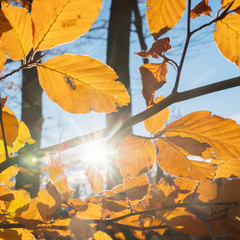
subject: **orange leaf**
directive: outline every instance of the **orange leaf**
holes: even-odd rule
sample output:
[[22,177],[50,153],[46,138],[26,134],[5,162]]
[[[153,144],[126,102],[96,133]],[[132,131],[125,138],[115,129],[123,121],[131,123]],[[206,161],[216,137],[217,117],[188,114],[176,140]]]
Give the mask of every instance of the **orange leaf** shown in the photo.
[[96,193],[99,193],[101,190],[103,182],[103,178],[101,173],[95,168],[94,168],[91,164],[85,172],[85,176],[86,175],[91,186],[93,191]]
[[0,9],[0,35],[3,33],[8,31],[12,29],[12,27],[5,15],[3,11]]
[[171,142],[166,138],[162,138],[157,140],[156,145],[158,149],[157,159],[159,165],[162,169],[168,173],[176,176],[185,178],[189,178],[193,180],[197,180],[203,182],[208,179],[211,181],[214,179],[217,168],[217,165],[209,163],[197,161],[190,160],[186,157],[190,154],[179,148]]
[[164,55],[164,53],[172,48],[169,42],[170,42],[170,37],[164,37],[166,38],[160,39],[158,40],[153,43],[151,48],[147,51],[144,50],[136,53],[139,56],[145,58],[153,57],[154,58],[158,58],[160,56]]
[[142,93],[146,101],[147,106],[153,104],[154,94],[155,96],[155,91],[162,87],[166,82],[167,66],[167,64],[164,60],[161,64],[155,63],[149,63],[145,64],[140,67],[140,71],[141,75],[142,83],[143,88]]
[[16,229],[12,230],[14,229],[0,229],[0,239],[5,240],[35,240],[35,238],[28,230],[19,228],[19,229],[14,228]]
[[61,196],[64,202],[68,202],[71,197],[73,193],[73,190],[69,187],[67,178],[64,170],[61,166],[58,161],[54,160],[49,162],[49,166],[48,171],[49,171],[49,175],[54,184],[60,192],[62,196]]
[[93,0],[89,1],[79,0],[63,0],[59,2],[43,0],[34,0],[31,13],[33,21],[34,27],[33,48],[38,51],[48,49],[63,43],[71,42],[82,35],[88,31],[97,17],[100,10],[102,4],[101,0]]
[[[164,127],[168,119],[169,115],[169,108],[165,108],[165,109],[159,112],[153,116],[145,120],[144,121],[144,125],[146,130],[152,134],[155,134],[161,131]],[[154,103],[155,104],[159,102],[165,98],[162,96],[161,96],[155,100]],[[147,108],[147,109],[153,106],[151,105],[150,104]]]
[[208,4],[208,0],[203,0],[197,4],[191,11],[190,13],[190,17],[194,19],[195,18],[203,14],[206,15],[210,16],[210,14],[212,10],[210,6]]
[[230,0],[221,0],[222,8],[226,9],[231,3],[233,3],[231,7],[230,6],[230,10],[234,11],[239,14],[240,14],[240,0],[234,0],[236,1]]
[[12,191],[10,191],[7,187],[0,185],[0,201],[12,201],[14,199],[14,195],[13,195]]
[[150,32],[154,38],[155,39],[156,39],[162,35],[175,26],[183,14],[186,4],[186,0],[147,0],[146,6],[148,7],[146,14],[148,21],[148,25]]
[[224,18],[221,21],[217,21],[215,25],[216,30],[213,33],[214,39],[219,49],[224,56],[225,57],[230,61],[234,62],[239,68],[240,66],[240,55],[239,51],[240,45],[239,41],[240,35],[240,15],[236,13],[234,14],[229,14]]
[[13,182],[8,181],[17,174],[19,170],[18,168],[14,166],[11,166],[9,167],[0,173],[0,182],[1,184],[5,184],[7,186],[12,187],[15,185],[11,183]]
[[94,232],[94,237],[89,240],[112,240],[112,238],[110,236],[103,232],[99,231],[98,230],[95,234]]
[[24,58],[28,53],[32,47],[32,23],[30,14],[28,14],[27,10],[16,6],[5,4],[7,3],[2,3],[2,10],[12,27],[12,29],[8,31],[3,33],[1,38],[2,40],[2,46],[4,50],[8,52],[7,56],[11,58],[14,60],[20,60]]
[[198,187],[196,192],[199,194],[198,199],[202,201],[203,202],[208,202],[215,199],[217,196],[217,187],[216,183],[213,183],[209,181],[204,182],[206,183],[200,183]]
[[73,113],[88,113],[93,110],[99,112],[107,112],[116,111],[116,105],[121,107],[128,104],[130,100],[130,98],[123,84],[114,80],[117,76],[113,69],[101,62],[88,56],[68,54],[57,56],[48,60],[37,67],[39,76],[39,80],[41,85],[51,100],[55,102],[66,111]]
[[118,150],[117,166],[120,168],[120,172],[123,177],[129,176],[134,177],[147,172],[151,169],[156,159],[155,148],[154,144],[149,140],[143,138],[133,137],[128,137],[119,145]]
[[[101,206],[92,202],[89,202],[88,205],[88,206],[87,210],[83,211],[77,211],[76,216],[79,219],[101,219],[102,214],[102,210]],[[89,200],[91,201],[91,199]]]

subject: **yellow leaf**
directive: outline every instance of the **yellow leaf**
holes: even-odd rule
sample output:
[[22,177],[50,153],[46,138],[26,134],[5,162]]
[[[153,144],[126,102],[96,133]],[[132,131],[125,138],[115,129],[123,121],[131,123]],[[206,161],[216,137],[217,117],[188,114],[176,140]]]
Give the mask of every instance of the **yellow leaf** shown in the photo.
[[208,202],[216,198],[217,196],[217,186],[215,182],[206,181],[205,183],[200,183],[198,187],[196,192],[199,194],[198,199],[202,201],[203,202]]
[[38,66],[39,80],[42,87],[46,92],[50,99],[55,102],[65,110],[72,113],[88,113],[92,110],[99,112],[107,112],[116,111],[116,103],[121,107],[129,103],[130,99],[124,85],[119,82],[114,81],[117,77],[116,73],[109,67],[103,63],[97,60],[87,56],[66,54],[64,55],[56,56]]
[[240,13],[239,11],[240,5],[240,0],[234,0],[236,1],[230,0],[221,0],[222,7],[225,9],[233,2],[232,7],[231,5],[230,10],[236,11],[236,12]]
[[[151,134],[155,134],[161,131],[164,127],[168,119],[169,115],[169,108],[165,108],[165,109],[161,111],[153,116],[149,118],[144,121],[144,125],[147,131],[151,133]],[[162,96],[158,98],[153,102],[156,103],[157,103],[164,99],[164,97]],[[149,108],[153,105],[151,105],[147,108]]]
[[54,160],[50,162],[49,165],[48,172],[49,170],[49,175],[54,184],[60,192],[62,196],[63,201],[64,201],[67,203],[71,197],[73,193],[73,190],[69,187],[67,177],[64,170],[61,166],[58,161]]
[[[5,61],[6,63],[6,54],[4,50],[3,49],[2,44],[2,40],[0,37],[0,74],[2,70],[3,72],[4,66]],[[1,13],[1,9],[0,11]]]
[[19,229],[14,228],[16,229],[12,230],[14,229],[0,229],[0,239],[7,240],[35,240],[35,238],[28,230],[19,228]]
[[158,149],[157,159],[159,165],[162,169],[168,173],[176,176],[185,178],[189,178],[193,180],[197,180],[203,182],[208,179],[212,181],[214,179],[217,168],[217,165],[209,163],[197,161],[190,160],[187,158],[187,154],[171,142],[166,138],[162,138],[157,140],[156,145]]
[[[216,115],[212,115],[210,111],[198,111],[187,115],[169,125],[163,130],[163,134],[167,137],[178,136],[190,138],[194,139],[205,146],[208,150],[209,145],[217,156],[220,159],[227,159],[236,157],[236,158],[240,156],[240,127],[234,120],[230,119],[225,119],[221,117]],[[211,157],[209,151],[206,157]],[[200,152],[205,150],[203,148]]]
[[12,201],[14,199],[14,195],[13,195],[12,191],[10,191],[7,187],[0,185],[0,200],[3,201]]
[[154,39],[156,39],[162,35],[175,26],[183,14],[186,4],[186,0],[147,0],[147,2],[146,6],[148,7],[146,15],[148,20],[148,26],[151,34],[153,35]]
[[[5,134],[6,140],[8,146],[13,147],[13,143],[16,139],[18,134],[18,127],[19,129],[18,121],[16,117],[9,109],[5,104],[4,107],[2,109],[2,115],[4,127]],[[0,132],[0,137],[1,141],[3,139],[2,132],[1,130]]]
[[93,191],[96,193],[99,193],[101,190],[103,182],[103,178],[102,175],[97,169],[90,165],[86,171],[85,170],[85,175],[86,175],[91,186]]
[[[9,186],[9,179],[13,177],[17,174],[19,170],[18,168],[14,166],[10,166],[10,167],[6,169],[0,173],[0,181],[1,185],[3,183],[8,186]],[[12,188],[12,185],[10,181],[10,185]]]
[[82,219],[100,219],[102,215],[102,210],[101,206],[98,205],[94,203],[90,202],[88,205],[88,206],[87,210],[83,211],[77,211],[76,216],[77,218]]
[[240,19],[240,15],[236,13],[232,15],[230,14],[229,14],[223,19],[221,21],[217,21],[215,26],[216,30],[213,33],[214,39],[219,49],[225,57],[229,60],[233,62],[240,68],[240,23],[239,25]]
[[102,4],[101,0],[93,0],[89,1],[81,0],[64,0],[56,1],[38,0],[34,0],[31,13],[33,21],[34,27],[33,48],[38,51],[48,49],[63,43],[71,42],[80,36],[88,31],[97,17],[100,10]]
[[98,232],[94,233],[94,237],[90,239],[93,240],[112,240],[112,238],[108,235],[105,233],[101,231],[96,231]]
[[143,138],[133,137],[128,137],[119,145],[118,150],[117,166],[120,168],[121,175],[125,178],[127,176],[129,176],[134,177],[147,172],[151,169],[156,159],[155,147],[153,143],[149,140]]
[[24,58],[28,53],[32,47],[32,24],[31,17],[28,13],[27,10],[22,8],[11,5],[7,5],[6,3],[2,3],[2,10],[12,27],[12,29],[2,34],[2,45],[4,49],[4,50],[8,52],[8,57],[12,58],[14,60],[19,60]]
[[1,9],[0,10],[0,35],[4,32],[8,31],[12,29],[12,27],[5,15]]

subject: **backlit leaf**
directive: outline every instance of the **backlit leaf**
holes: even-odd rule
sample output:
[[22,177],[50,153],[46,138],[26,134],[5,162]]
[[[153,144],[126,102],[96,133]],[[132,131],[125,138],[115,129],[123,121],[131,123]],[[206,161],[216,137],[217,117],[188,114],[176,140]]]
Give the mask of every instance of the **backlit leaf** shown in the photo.
[[[6,61],[6,54],[2,46],[2,40],[0,37],[0,74],[2,72],[4,68],[4,64]],[[1,14],[1,9],[0,12]]]
[[26,9],[11,5],[8,5],[4,3],[2,3],[2,10],[12,27],[12,29],[2,34],[2,45],[4,50],[8,52],[7,56],[11,58],[14,60],[19,60],[24,58],[28,53],[32,47],[32,24],[31,17],[28,13]]
[[191,11],[190,13],[190,17],[194,19],[195,18],[203,14],[206,15],[210,16],[210,14],[212,10],[210,6],[208,4],[208,0],[203,0],[197,4]]
[[[163,132],[166,137],[179,136],[184,137],[188,137],[196,140],[204,146],[206,147],[211,146],[214,152],[218,157],[220,159],[225,159],[232,158],[240,156],[240,127],[234,120],[230,119],[225,119],[221,117],[216,115],[212,115],[210,111],[198,111],[187,115],[176,121],[168,125],[163,131]],[[212,157],[208,151],[205,157]]]
[[[88,113],[92,110],[99,112],[107,112],[116,111],[116,105],[117,103],[120,107],[128,104],[130,100],[129,96],[123,84],[119,82],[114,81],[117,77],[116,73],[109,67],[103,63],[97,60],[87,56],[66,54],[64,55],[56,56],[38,66],[39,80],[41,85],[51,100],[55,102],[65,110],[74,113]],[[74,81],[75,89],[72,88],[66,80]]]
[[14,228],[16,229],[12,230],[14,229],[0,229],[0,239],[7,240],[35,240],[35,238],[28,230],[19,228],[19,229]]
[[191,180],[205,181],[208,179],[212,181],[214,179],[217,168],[217,165],[209,163],[190,160],[187,158],[187,154],[171,142],[166,138],[162,138],[157,140],[156,145],[158,149],[157,160],[159,165],[162,169],[168,173],[179,177],[188,178],[193,179]]
[[186,0],[147,0],[146,6],[148,7],[146,15],[148,20],[148,26],[151,34],[153,35],[154,39],[156,39],[162,35],[175,26],[183,14],[186,4]]
[[97,17],[100,10],[102,4],[101,0],[93,0],[89,1],[81,0],[64,0],[56,1],[38,0],[34,0],[31,13],[34,25],[33,44],[33,48],[38,51],[51,48],[57,45],[64,43],[70,42],[74,40],[80,36],[88,31]]
[[12,27],[5,15],[3,11],[0,9],[0,35],[4,32],[8,31],[12,29]]
[[154,94],[155,96],[155,91],[162,87],[166,82],[166,75],[168,71],[167,68],[167,64],[164,60],[162,63],[148,63],[141,66],[140,69],[141,76],[143,89],[142,88],[142,93],[145,99],[147,106],[151,104],[153,104]]
[[105,233],[101,231],[96,231],[98,232],[94,233],[94,237],[90,239],[93,240],[112,240],[112,238],[108,235]]
[[94,168],[91,164],[85,172],[86,177],[87,176],[88,181],[90,184],[92,188],[92,189],[95,193],[99,193],[101,190],[103,182],[103,178],[101,173],[95,168]]
[[169,42],[170,42],[170,37],[166,37],[162,39],[160,39],[158,40],[153,43],[151,48],[147,51],[145,50],[135,53],[139,56],[145,58],[153,57],[154,58],[158,58],[163,55],[164,55],[164,53],[172,48]]
[[215,26],[216,30],[213,33],[214,39],[219,49],[225,57],[229,60],[233,62],[239,67],[240,67],[240,57],[239,53],[240,49],[240,23],[239,25],[240,19],[240,15],[236,13],[232,15],[230,14],[229,14],[224,18],[220,21],[217,21]]
[[[169,115],[169,108],[165,108],[165,109],[161,111],[153,116],[145,120],[144,121],[144,125],[146,130],[152,134],[155,134],[161,131],[164,127],[168,119]],[[159,102],[165,98],[162,96],[158,97],[160,98],[156,98],[156,99],[154,102],[155,104]],[[149,105],[148,108],[152,107],[152,105]]]
[[11,190],[10,191],[7,187],[0,185],[0,200],[3,201],[12,201],[14,198],[14,196]]
[[202,201],[203,202],[207,202],[212,200],[216,198],[217,196],[217,187],[216,183],[213,182],[213,183],[209,181],[204,182],[206,183],[200,183],[198,187],[196,192],[199,194],[198,199]]
[[66,175],[64,170],[61,166],[58,161],[54,160],[49,162],[49,166],[48,171],[49,171],[49,175],[54,184],[62,195],[62,199],[66,202],[68,202],[71,197],[73,193],[73,191],[68,184],[67,176]]
[[235,12],[240,13],[239,9],[240,7],[240,0],[234,0],[236,1],[230,0],[221,0],[222,7],[225,9],[233,2],[232,7],[231,5],[230,10],[237,11]]
[[129,176],[134,177],[149,171],[152,167],[156,159],[155,148],[153,143],[149,140],[143,138],[133,137],[128,137],[119,145],[118,150],[117,166],[120,168],[120,172],[123,177]]
[[18,168],[14,166],[11,166],[9,167],[0,173],[0,183],[3,184],[8,185],[6,186],[12,187],[13,185],[11,181],[9,184],[9,179],[13,177],[17,174],[19,170]]
[[88,240],[90,236],[94,233],[94,229],[88,224],[90,223],[85,222],[82,220],[76,217],[72,218],[72,219],[70,223],[69,228],[72,232],[76,238],[77,239]]
[[84,211],[77,211],[76,216],[77,218],[82,219],[100,219],[102,215],[102,210],[101,206],[92,202],[89,202],[88,204],[88,208]]

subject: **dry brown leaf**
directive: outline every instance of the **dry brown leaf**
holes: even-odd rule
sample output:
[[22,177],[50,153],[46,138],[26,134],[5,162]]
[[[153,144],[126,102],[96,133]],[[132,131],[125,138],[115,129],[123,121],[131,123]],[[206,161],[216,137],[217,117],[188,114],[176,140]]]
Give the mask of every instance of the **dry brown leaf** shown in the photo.
[[149,140],[143,138],[133,137],[128,137],[119,145],[118,150],[117,166],[120,168],[120,172],[121,174],[124,178],[128,176],[134,177],[147,172],[151,169],[156,159],[155,147],[153,143]]
[[166,82],[166,75],[168,71],[167,68],[167,64],[164,60],[162,63],[148,63],[141,66],[140,69],[141,77],[143,90],[142,88],[142,93],[146,102],[147,106],[154,104],[154,99],[155,91],[162,87]]
[[94,168],[91,164],[85,172],[86,177],[87,176],[88,181],[90,184],[92,189],[95,193],[99,193],[101,190],[103,182],[104,181],[103,178],[102,174],[95,168]]
[[212,10],[210,6],[208,4],[208,0],[203,0],[197,4],[191,11],[190,13],[190,17],[194,19],[195,18],[203,14],[206,15],[210,16],[210,14]]

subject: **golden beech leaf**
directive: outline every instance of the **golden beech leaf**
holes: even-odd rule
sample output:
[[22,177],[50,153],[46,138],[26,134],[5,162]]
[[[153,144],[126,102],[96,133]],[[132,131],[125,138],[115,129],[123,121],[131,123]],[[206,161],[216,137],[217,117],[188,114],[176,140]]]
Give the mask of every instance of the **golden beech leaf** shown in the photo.
[[[0,36],[0,74],[4,69],[4,65],[6,61],[6,54],[2,46],[2,40]],[[1,9],[0,12],[1,14]]]
[[17,174],[19,170],[18,168],[14,166],[11,166],[9,167],[0,173],[0,184],[5,184],[7,186],[12,187],[15,185],[11,183],[13,182],[9,182],[9,180]]
[[34,50],[38,51],[48,49],[63,43],[71,42],[85,33],[89,30],[93,23],[96,19],[100,10],[102,4],[102,0],[93,0],[89,1],[81,0],[63,0],[56,2],[57,1],[38,0],[34,0],[31,13],[33,21],[34,27],[33,42],[33,46]]
[[224,18],[220,21],[217,21],[215,25],[216,30],[213,33],[214,39],[219,49],[224,56],[225,57],[230,61],[234,62],[239,68],[240,66],[240,55],[239,51],[240,47],[240,40],[239,42],[240,34],[240,15],[236,13],[232,15],[230,14],[229,14]]
[[112,238],[107,234],[101,231],[96,231],[98,232],[94,233],[93,239],[92,237],[91,240],[112,240]]
[[231,7],[230,6],[230,10],[237,12],[239,15],[240,13],[240,0],[234,0],[236,1],[230,0],[221,0],[222,8],[226,9],[231,3],[233,3]]
[[62,197],[63,201],[67,203],[71,197],[73,193],[73,191],[68,184],[67,176],[66,175],[64,170],[61,166],[59,162],[55,160],[49,162],[49,166],[48,171],[49,171],[49,175],[54,184],[61,194],[61,199]]
[[[169,115],[169,108],[165,108],[165,109],[161,111],[153,116],[145,120],[144,121],[144,125],[146,130],[152,134],[155,134],[161,131],[164,127],[168,119]],[[159,102],[165,98],[162,96],[158,97],[154,100],[154,104],[158,103]],[[150,105],[146,108],[148,108],[152,107],[152,105]]]
[[228,178],[240,177],[240,158],[230,158],[226,160],[212,160],[213,163],[218,164],[218,170],[216,176],[218,178],[223,178],[221,177]]
[[82,211],[77,211],[76,216],[79,219],[90,219],[88,220],[95,219],[101,219],[102,214],[102,210],[101,206],[92,202],[89,202],[88,204],[88,208],[86,210]]
[[216,198],[217,196],[217,186],[215,182],[206,181],[205,183],[200,183],[198,187],[196,192],[199,194],[198,199],[202,201],[203,202],[208,202]]
[[20,229],[16,229],[17,228],[13,229],[0,229],[0,239],[5,240],[35,240],[35,238],[28,230],[19,228]]
[[54,57],[38,66],[39,80],[42,87],[46,92],[50,99],[55,102],[65,110],[72,113],[88,113],[92,110],[99,112],[107,112],[116,111],[116,103],[121,107],[128,104],[130,100],[130,98],[123,84],[114,80],[117,76],[113,69],[112,69],[100,61],[87,56],[68,54],[58,56]]
[[157,140],[156,145],[158,149],[157,160],[159,165],[162,169],[168,173],[176,176],[185,178],[189,178],[193,180],[197,180],[203,182],[207,180],[207,179],[211,181],[214,179],[218,165],[209,163],[197,161],[190,160],[186,157],[191,154],[186,154],[185,151],[175,145],[166,138],[162,138]]
[[99,193],[101,190],[103,182],[104,181],[101,173],[95,168],[94,168],[91,164],[85,172],[86,177],[87,176],[88,181],[90,184],[92,189],[95,193]]
[[166,75],[168,71],[167,68],[167,64],[164,60],[162,63],[148,63],[141,66],[140,69],[142,84],[143,90],[142,88],[142,93],[146,102],[147,106],[154,104],[153,99],[154,99],[155,91],[162,87],[166,82]]
[[3,33],[8,31],[12,29],[12,27],[5,15],[3,11],[2,10],[1,8],[0,10],[0,35]]
[[169,42],[170,42],[170,37],[166,37],[162,39],[160,39],[158,40],[153,43],[151,48],[147,51],[145,50],[135,53],[139,56],[145,58],[153,57],[154,58],[159,58],[160,55],[161,57],[164,53],[172,48]]
[[9,201],[9,202],[13,200],[15,198],[13,192],[11,190],[4,186],[0,185],[0,201]]
[[208,0],[203,0],[197,4],[191,11],[190,13],[190,17],[194,19],[195,18],[203,14],[206,15],[210,16],[210,14],[212,10],[210,6],[208,4]]
[[147,176],[145,175],[136,177],[128,177],[123,179],[123,184],[117,186],[112,189],[113,192],[118,193],[123,193],[127,196],[129,200],[133,201],[142,199],[147,193],[149,185],[148,186]]
[[[2,115],[4,127],[5,134],[6,140],[8,146],[13,147],[13,144],[16,139],[18,134],[19,126],[18,121],[16,117],[9,109],[5,104],[4,107],[2,109]],[[0,140],[2,140],[3,139],[2,132],[1,130],[0,132]]]
[[6,3],[2,3],[2,10],[12,27],[12,29],[2,34],[2,46],[4,50],[8,52],[7,56],[11,58],[14,60],[20,60],[24,58],[28,53],[32,47],[32,24],[31,17],[28,13],[26,9],[25,9],[11,5],[7,5]]
[[[200,153],[202,151],[207,154],[203,158],[208,158],[213,157],[209,150],[213,150],[215,155],[220,159],[225,159],[232,158],[240,156],[240,127],[234,120],[230,119],[225,119],[221,117],[216,115],[212,115],[210,111],[198,111],[187,115],[176,121],[170,124],[163,130],[163,134],[167,137],[179,136],[181,137],[194,139],[199,142],[203,146],[202,150],[198,147],[197,153]],[[208,147],[211,145],[212,149]],[[196,150],[193,151],[196,153]],[[200,144],[196,144],[197,146]],[[189,151],[189,149],[186,150]]]
[[120,172],[123,177],[129,176],[134,177],[147,172],[151,169],[156,159],[155,147],[153,143],[149,140],[143,138],[133,137],[128,137],[119,145],[118,150],[117,166],[120,168]]
[[155,39],[156,39],[165,33],[176,25],[179,20],[182,16],[186,5],[186,0],[147,0],[146,6],[148,7],[146,15],[148,20],[148,25],[150,32],[154,38]]

